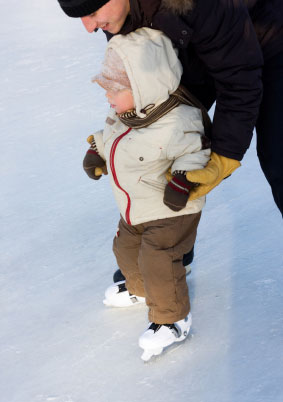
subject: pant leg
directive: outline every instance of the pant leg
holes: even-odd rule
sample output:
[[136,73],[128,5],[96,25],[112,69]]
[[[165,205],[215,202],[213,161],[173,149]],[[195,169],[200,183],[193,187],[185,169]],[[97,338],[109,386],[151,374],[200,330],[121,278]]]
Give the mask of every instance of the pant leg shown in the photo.
[[266,178],[270,184],[275,202],[283,216],[283,52],[265,62],[266,63],[263,70],[263,97],[260,109],[259,117],[256,124],[257,138],[257,150],[260,163]]
[[196,237],[197,228],[201,213],[187,215],[171,218],[158,220],[145,223],[138,260],[139,267],[144,281],[144,285],[146,301],[149,308],[149,320],[158,324],[173,323],[186,317],[190,310],[190,306],[188,288],[186,281],[186,272],[182,262],[184,251],[192,248]]
[[144,290],[143,279],[139,269],[138,262],[138,257],[140,249],[141,243],[141,234],[143,230],[142,225],[131,226],[126,223],[122,217],[119,222],[119,226],[117,234],[113,241],[113,251],[115,255],[118,265],[123,275],[126,279],[126,286],[129,292],[138,296],[145,297]]
[[[189,252],[183,255],[183,265],[186,266],[190,265],[192,263],[194,256],[194,246]],[[114,283],[120,281],[122,281],[126,279],[119,268],[114,272],[113,277],[113,281]]]

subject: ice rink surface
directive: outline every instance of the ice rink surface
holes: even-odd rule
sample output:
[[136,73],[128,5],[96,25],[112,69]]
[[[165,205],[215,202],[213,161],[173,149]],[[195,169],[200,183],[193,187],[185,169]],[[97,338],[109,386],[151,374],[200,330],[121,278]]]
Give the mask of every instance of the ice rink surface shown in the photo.
[[141,361],[137,340],[147,323],[147,311],[145,307],[117,310],[105,307],[102,303],[105,288],[111,283],[116,264],[111,250],[119,215],[106,176],[98,182],[89,181],[82,168],[82,160],[88,147],[86,137],[103,126],[108,107],[102,90],[91,83],[91,78],[99,69],[106,43],[103,33],[87,34],[79,20],[72,20],[64,15],[56,1],[45,0],[1,1],[0,62],[1,81],[0,102],[0,187],[0,402],[11,402],[281,402],[283,398],[283,290],[283,236],[282,219],[273,202],[269,187],[259,169],[254,140],[240,168],[208,196],[199,230],[195,258],[188,281],[192,304],[193,326],[189,337],[184,343],[170,348],[161,356],[146,364]]

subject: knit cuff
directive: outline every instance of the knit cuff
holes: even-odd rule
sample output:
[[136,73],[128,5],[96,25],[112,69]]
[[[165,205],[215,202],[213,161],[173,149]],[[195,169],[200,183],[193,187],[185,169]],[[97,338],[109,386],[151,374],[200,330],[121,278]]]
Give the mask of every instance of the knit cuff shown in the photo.
[[178,174],[181,174],[185,176],[186,175],[186,171],[180,170],[176,170],[171,174],[174,176]]
[[168,186],[172,188],[173,190],[184,194],[189,195],[190,190],[192,187],[191,183],[189,181],[188,182],[184,176],[184,180],[182,176],[182,180],[181,181],[179,177],[174,176],[170,182],[169,181]]
[[94,138],[92,142],[91,143],[91,147],[90,145],[89,151],[93,151],[91,152],[98,154],[99,156],[99,154],[95,140]]

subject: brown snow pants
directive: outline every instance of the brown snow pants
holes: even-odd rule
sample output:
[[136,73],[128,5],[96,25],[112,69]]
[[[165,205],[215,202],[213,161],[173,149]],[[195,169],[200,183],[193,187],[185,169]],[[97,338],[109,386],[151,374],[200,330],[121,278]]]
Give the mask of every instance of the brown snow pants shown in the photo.
[[113,243],[113,249],[119,267],[126,279],[126,286],[129,292],[136,295],[145,297],[149,312],[149,321],[159,324],[170,324],[185,318],[190,309],[189,295],[185,269],[182,263],[183,254],[192,248],[194,244],[201,213],[156,220],[132,226],[127,224],[122,217],[119,223],[119,229]]

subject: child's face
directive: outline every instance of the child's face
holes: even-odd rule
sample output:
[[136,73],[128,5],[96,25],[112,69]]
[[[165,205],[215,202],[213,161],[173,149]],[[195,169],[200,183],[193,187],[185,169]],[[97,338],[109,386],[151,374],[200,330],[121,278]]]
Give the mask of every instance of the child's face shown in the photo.
[[123,89],[125,90],[107,90],[106,92],[106,96],[108,101],[112,108],[114,108],[117,114],[123,113],[126,111],[134,108],[134,101],[133,96],[131,91],[127,89]]

